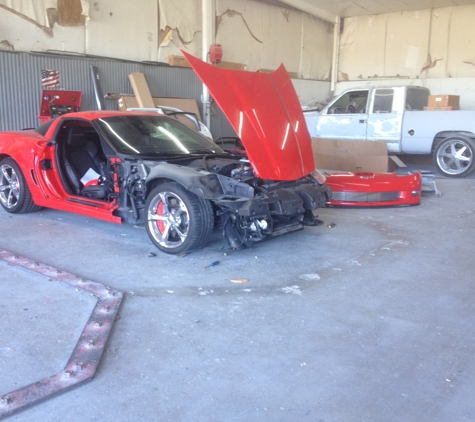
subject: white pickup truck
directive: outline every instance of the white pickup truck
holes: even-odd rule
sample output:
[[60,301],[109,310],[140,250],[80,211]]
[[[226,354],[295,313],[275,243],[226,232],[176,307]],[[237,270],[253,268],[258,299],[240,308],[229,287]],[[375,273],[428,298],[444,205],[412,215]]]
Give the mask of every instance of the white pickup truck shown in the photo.
[[466,176],[475,170],[475,111],[423,110],[427,105],[430,93],[427,88],[411,86],[399,86],[395,87],[369,87],[350,89],[337,96],[320,111],[304,111],[308,128],[312,137],[353,141],[368,141],[383,140],[387,142],[388,152],[395,154],[432,154],[435,166],[446,176],[455,177]]

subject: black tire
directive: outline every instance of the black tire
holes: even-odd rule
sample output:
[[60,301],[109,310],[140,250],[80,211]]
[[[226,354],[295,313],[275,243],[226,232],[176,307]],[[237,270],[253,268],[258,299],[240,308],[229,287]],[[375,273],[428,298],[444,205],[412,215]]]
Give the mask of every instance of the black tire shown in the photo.
[[462,135],[458,135],[446,138],[437,143],[434,149],[433,156],[434,164],[439,171],[446,176],[451,177],[464,177],[475,171],[475,142],[469,137]]
[[208,242],[213,230],[214,220],[213,210],[210,202],[200,198],[188,191],[181,185],[175,182],[161,184],[154,188],[148,196],[145,206],[145,224],[146,230],[153,244],[160,250],[169,254],[180,254],[190,252],[204,247]]
[[8,212],[14,214],[33,212],[38,210],[42,207],[37,206],[33,201],[30,190],[27,184],[24,176],[18,164],[12,158],[4,158],[0,163],[0,205]]

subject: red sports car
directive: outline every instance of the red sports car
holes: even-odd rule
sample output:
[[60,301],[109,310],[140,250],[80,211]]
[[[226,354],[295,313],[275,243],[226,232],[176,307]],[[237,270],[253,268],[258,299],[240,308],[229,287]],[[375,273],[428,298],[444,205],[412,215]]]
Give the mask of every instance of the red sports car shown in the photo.
[[223,70],[189,56],[192,65],[208,86],[214,99],[224,110],[246,148],[247,155],[238,155],[226,152],[214,143],[171,117],[148,112],[93,111],[65,114],[40,126],[35,130],[0,133],[0,204],[9,213],[24,213],[47,207],[76,213],[117,223],[143,223],[152,242],[162,251],[172,254],[186,253],[206,246],[215,225],[219,225],[231,248],[238,248],[248,243],[315,224],[313,211],[331,201],[331,190],[325,185],[323,176],[315,170],[309,135],[297,97],[287,73],[283,67],[271,74]]

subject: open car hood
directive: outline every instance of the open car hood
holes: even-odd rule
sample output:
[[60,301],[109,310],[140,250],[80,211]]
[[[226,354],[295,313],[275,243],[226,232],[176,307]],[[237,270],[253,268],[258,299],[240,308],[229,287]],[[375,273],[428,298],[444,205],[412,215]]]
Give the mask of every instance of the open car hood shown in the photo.
[[213,98],[223,111],[246,148],[246,152],[257,176],[264,179],[281,180],[295,180],[310,174],[315,168],[310,137],[300,103],[292,83],[283,64],[271,74],[223,69],[206,63],[187,53],[183,53],[196,73],[209,90]]

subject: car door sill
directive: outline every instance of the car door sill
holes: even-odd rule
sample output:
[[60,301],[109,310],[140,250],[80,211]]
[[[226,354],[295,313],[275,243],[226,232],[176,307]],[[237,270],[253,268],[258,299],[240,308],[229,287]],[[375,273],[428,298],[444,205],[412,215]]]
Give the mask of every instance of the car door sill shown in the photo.
[[95,207],[100,208],[104,207],[105,204],[101,204],[96,202],[91,202],[86,200],[74,198],[68,198],[67,200],[68,202],[72,202]]

